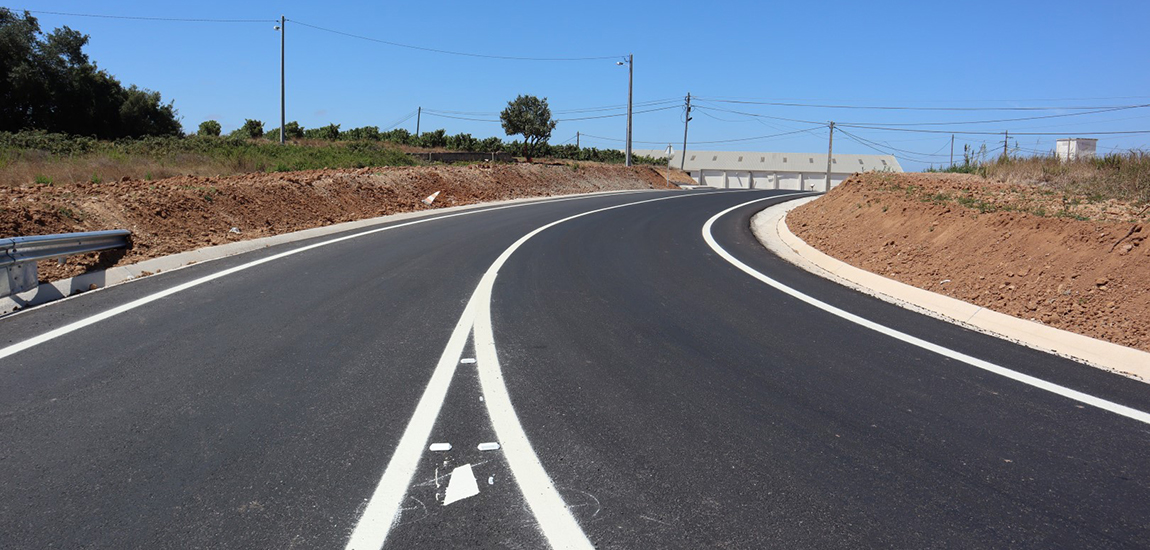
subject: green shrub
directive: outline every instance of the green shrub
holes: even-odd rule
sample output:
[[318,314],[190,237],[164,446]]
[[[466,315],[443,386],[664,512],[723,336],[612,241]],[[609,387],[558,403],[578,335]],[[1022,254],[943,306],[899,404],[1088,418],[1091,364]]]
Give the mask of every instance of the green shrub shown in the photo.
[[434,131],[424,133],[417,138],[416,145],[427,148],[441,148],[446,146],[447,140],[446,131],[443,129],[438,129]]
[[220,123],[214,120],[208,120],[201,123],[198,128],[197,135],[202,136],[220,136],[222,129]]
[[318,128],[308,129],[304,132],[304,136],[309,139],[316,139],[332,141],[338,140],[340,136],[340,125],[332,123],[326,126]]
[[341,133],[339,137],[343,140],[356,141],[381,141],[381,134],[377,126],[363,126],[365,127],[355,128]]
[[246,119],[244,125],[231,133],[230,137],[242,139],[254,139],[263,137],[264,133],[262,121],[251,119]]

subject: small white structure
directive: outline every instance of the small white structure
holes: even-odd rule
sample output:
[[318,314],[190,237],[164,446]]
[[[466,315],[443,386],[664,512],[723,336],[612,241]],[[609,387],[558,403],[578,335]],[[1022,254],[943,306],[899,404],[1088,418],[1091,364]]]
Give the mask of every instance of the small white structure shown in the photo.
[[1069,138],[1056,140],[1056,156],[1063,161],[1095,158],[1098,140],[1090,138]]
[[[895,157],[888,155],[834,154],[832,158],[830,185],[827,185],[827,154],[806,153],[731,152],[723,151],[688,151],[682,168],[701,185],[722,188],[780,189],[826,191],[839,184],[852,174],[859,172],[879,171],[902,172],[902,168]],[[662,150],[634,150],[635,154],[659,158],[665,156]],[[670,163],[672,167],[680,167],[682,152],[676,151]]]

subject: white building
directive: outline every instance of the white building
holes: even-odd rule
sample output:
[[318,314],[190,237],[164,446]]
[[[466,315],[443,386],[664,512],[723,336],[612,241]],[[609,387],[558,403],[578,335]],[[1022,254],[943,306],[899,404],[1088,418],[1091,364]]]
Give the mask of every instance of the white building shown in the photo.
[[1084,138],[1069,138],[1067,139],[1059,139],[1056,143],[1056,155],[1061,161],[1095,158],[1098,139]]
[[[797,190],[829,190],[826,184],[827,154],[803,153],[735,152],[717,151],[688,151],[683,168],[701,185],[722,188],[786,189]],[[833,154],[831,169],[831,187],[837,185],[856,172],[880,171],[903,172],[902,168],[895,157],[887,155]],[[664,150],[634,150],[634,154],[658,158],[666,158]],[[676,150],[670,164],[674,168],[679,168],[682,152]]]

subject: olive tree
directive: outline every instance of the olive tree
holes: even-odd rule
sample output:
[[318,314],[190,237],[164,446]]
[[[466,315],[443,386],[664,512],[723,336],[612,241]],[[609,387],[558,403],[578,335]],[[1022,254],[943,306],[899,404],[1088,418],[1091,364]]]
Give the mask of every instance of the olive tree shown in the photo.
[[524,135],[523,152],[524,157],[530,158],[535,147],[542,143],[546,143],[557,124],[551,117],[551,113],[546,98],[540,99],[534,96],[519,95],[515,100],[509,102],[507,106],[500,115],[502,126],[507,135]]

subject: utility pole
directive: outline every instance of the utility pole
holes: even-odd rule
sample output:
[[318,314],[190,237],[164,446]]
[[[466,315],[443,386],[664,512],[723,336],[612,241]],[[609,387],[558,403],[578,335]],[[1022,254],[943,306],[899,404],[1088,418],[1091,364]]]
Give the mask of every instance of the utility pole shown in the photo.
[[688,125],[691,119],[691,96],[689,91],[686,97],[686,114],[684,124],[684,131],[683,148],[681,154],[681,164],[680,169],[684,170],[687,147],[687,139]]
[[284,144],[286,139],[285,132],[285,120],[286,116],[285,99],[285,38],[286,30],[285,28],[286,18],[281,14],[279,30],[281,34],[281,95],[280,99],[281,113],[280,136],[280,145]]
[[632,166],[632,110],[633,88],[633,54],[629,54],[628,59],[629,76],[628,97],[626,148],[626,157],[625,162],[626,166]]
[[415,137],[418,138],[420,134],[420,130],[421,110],[421,106],[419,106],[417,112],[417,124]]
[[952,134],[950,148],[950,165],[953,169],[954,163],[954,134]]
[[833,136],[835,124],[832,120],[829,124],[828,158],[827,163],[826,179],[825,186],[826,187],[825,191],[829,192],[831,188],[831,174],[832,166],[833,144]]
[[1004,142],[1003,157],[1004,161],[1007,157],[1008,153],[1008,146],[1009,134],[1007,130],[1005,133],[1004,131]]
[[580,132],[577,131],[576,142],[577,149],[581,149],[580,144]]

